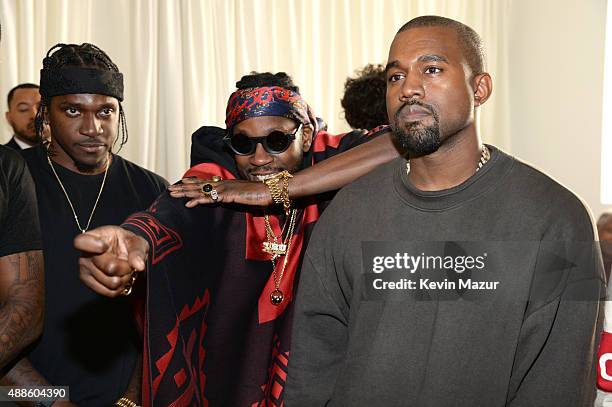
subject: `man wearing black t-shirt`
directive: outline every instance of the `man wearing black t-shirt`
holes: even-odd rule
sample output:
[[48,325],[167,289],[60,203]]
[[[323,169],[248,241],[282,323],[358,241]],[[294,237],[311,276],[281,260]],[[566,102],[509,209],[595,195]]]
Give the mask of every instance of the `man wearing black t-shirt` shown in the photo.
[[110,152],[121,128],[121,146],[127,139],[124,114],[120,103],[123,99],[123,78],[117,67],[103,51],[90,44],[53,46],[43,61],[40,86],[42,101],[37,120],[39,135],[43,124],[48,122],[52,136],[49,146],[32,148],[23,153],[35,181],[38,200],[42,202],[40,216],[45,252],[47,302],[44,333],[34,350],[8,374],[14,385],[40,385],[69,386],[70,400],[80,406],[109,406],[123,397],[138,398],[125,392],[133,372],[141,370],[137,363],[138,336],[133,323],[132,310],[127,300],[114,301],[99,297],[80,283],[78,275],[78,256],[71,243],[75,236],[99,225],[118,224],[129,214],[146,208],[168,186],[164,179]]
[[[0,304],[0,368],[5,373],[17,357],[27,346],[39,336],[42,329],[44,288],[43,275],[43,258],[41,248],[40,229],[34,184],[25,163],[18,153],[7,147],[0,146]],[[0,384],[5,384],[1,379]]]
[[18,153],[8,147],[0,146],[0,301],[2,305],[0,309],[0,368],[4,369],[24,348],[38,337],[42,329],[44,288],[43,277],[43,260],[39,225],[34,184],[25,163]]

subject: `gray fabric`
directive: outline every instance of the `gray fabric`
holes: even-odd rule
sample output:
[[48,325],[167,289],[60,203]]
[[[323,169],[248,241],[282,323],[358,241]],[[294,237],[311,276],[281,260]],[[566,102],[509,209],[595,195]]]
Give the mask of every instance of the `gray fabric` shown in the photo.
[[[595,397],[595,353],[601,327],[603,284],[600,252],[592,251],[576,255],[569,248],[563,259],[550,260],[543,242],[582,242],[592,246],[595,233],[587,209],[573,194],[543,174],[492,147],[491,161],[464,183],[447,191],[427,192],[416,190],[407,179],[404,159],[397,159],[341,190],[317,224],[305,256],[296,302],[291,360],[286,391],[285,406],[413,406],[417,407],[534,406],[574,407],[592,405]],[[371,298],[365,295],[362,242],[481,242],[497,252],[489,256],[497,279],[502,281],[503,292],[446,301],[434,297],[427,301],[393,297]]]

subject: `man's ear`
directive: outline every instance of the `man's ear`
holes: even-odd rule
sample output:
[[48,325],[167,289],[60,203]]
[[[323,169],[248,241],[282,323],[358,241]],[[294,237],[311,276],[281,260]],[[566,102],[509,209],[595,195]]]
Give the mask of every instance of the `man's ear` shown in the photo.
[[308,152],[312,144],[314,128],[311,124],[304,124],[302,130],[302,146],[303,152]]
[[474,99],[474,107],[478,107],[486,102],[492,93],[492,80],[491,76],[487,73],[477,74],[473,79]]

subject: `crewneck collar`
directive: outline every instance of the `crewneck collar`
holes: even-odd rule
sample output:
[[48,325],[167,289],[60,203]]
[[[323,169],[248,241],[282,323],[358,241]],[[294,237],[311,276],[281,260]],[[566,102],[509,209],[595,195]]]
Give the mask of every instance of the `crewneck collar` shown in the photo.
[[489,161],[478,171],[462,183],[452,188],[436,191],[425,191],[417,189],[409,180],[406,171],[406,158],[396,160],[393,174],[395,191],[403,201],[416,208],[427,211],[440,211],[452,208],[477,199],[501,183],[516,161],[510,156],[491,145],[487,145],[491,154]]
[[[96,174],[85,174],[74,171],[52,160],[54,167],[60,176],[65,177],[69,177],[77,179],[91,180],[91,182],[98,182],[97,180],[104,177],[104,172]],[[41,160],[43,170],[47,173],[53,176],[52,171],[47,162],[47,147],[43,145],[33,147],[40,161]],[[109,174],[113,172],[119,156],[111,153],[112,155],[112,159],[108,170]]]

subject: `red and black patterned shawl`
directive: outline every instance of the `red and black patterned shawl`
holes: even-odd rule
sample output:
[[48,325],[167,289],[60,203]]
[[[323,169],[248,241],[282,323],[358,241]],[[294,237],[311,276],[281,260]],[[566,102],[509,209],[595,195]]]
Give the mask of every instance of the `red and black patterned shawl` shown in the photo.
[[[171,198],[166,192],[146,211],[132,215],[122,226],[146,238],[151,246],[146,282],[146,306],[144,314],[144,351],[143,406],[281,406],[290,350],[294,290],[297,283],[303,254],[313,226],[331,195],[315,197],[298,203],[299,210],[288,263],[280,286],[286,297],[280,306],[272,305],[268,297],[274,286],[271,261],[260,249],[265,236],[262,213],[258,209],[234,205],[199,206],[190,210],[184,207],[185,200]],[[194,133],[192,152],[192,167],[186,175],[209,179],[215,174],[227,179],[237,178],[233,157],[224,150],[221,140],[223,129],[204,127]],[[366,134],[358,131],[336,136],[325,132],[318,132],[310,152],[305,159],[305,165],[310,165],[357,145],[387,130],[383,128]],[[276,233],[280,233],[278,218],[270,217]]]

